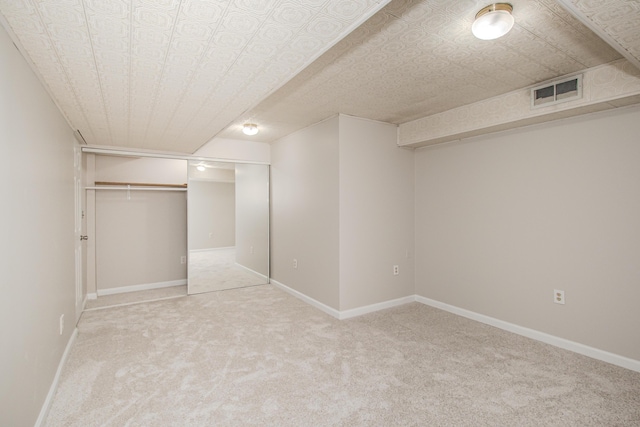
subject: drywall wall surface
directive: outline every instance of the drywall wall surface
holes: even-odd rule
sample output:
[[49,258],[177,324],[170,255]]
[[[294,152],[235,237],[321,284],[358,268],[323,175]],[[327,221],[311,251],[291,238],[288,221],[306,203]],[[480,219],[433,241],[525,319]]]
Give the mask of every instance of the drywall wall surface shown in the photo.
[[269,211],[270,207],[269,198],[269,166],[256,164],[237,164],[235,168],[236,176],[236,248],[236,262],[241,265],[255,272],[267,277],[269,276]]
[[[339,309],[339,209],[338,116],[294,133],[273,143],[271,149],[271,260],[272,278],[334,309]],[[292,264],[297,259],[297,268]]]
[[[418,295],[640,361],[640,309],[640,220],[640,107],[629,107],[615,111],[599,113],[424,149],[416,150],[416,290]],[[560,305],[553,302],[554,289],[564,290],[566,305]]]
[[[3,294],[0,304],[0,334],[2,341],[0,355],[0,426],[33,426],[37,420],[53,381],[66,346],[75,327],[74,236],[74,139],[72,130],[14,45],[4,29],[0,27],[0,196],[3,200],[1,212],[3,228],[0,244],[0,268],[2,272]],[[63,333],[59,334],[59,317],[64,314],[65,326]]]
[[233,160],[241,162],[257,162],[270,164],[270,152],[271,148],[270,144],[266,143],[252,141],[222,138],[213,138],[192,155],[218,159]]
[[201,181],[190,179],[189,184],[188,207],[188,244],[190,250],[199,250],[215,248],[235,247],[236,209],[235,184],[226,182]]
[[[95,265],[96,289],[99,294],[104,290],[137,285],[151,285],[187,279],[186,263],[181,264],[181,257],[187,255],[186,192],[148,190],[141,191],[103,190],[95,190],[95,237],[95,252],[96,256]],[[131,183],[179,185],[187,184],[187,160],[95,155],[95,168],[92,174],[97,182]]]
[[137,191],[98,190],[96,194],[96,277],[98,294],[106,289],[137,285],[156,284],[181,280],[186,280],[187,274],[186,264],[181,264],[181,257],[187,255],[187,243],[186,192]]
[[128,157],[118,156],[96,155],[95,174],[95,181],[102,182],[119,182],[142,183],[165,184],[181,185],[187,183],[187,160],[138,157]]
[[[397,148],[397,127],[394,125],[341,115],[339,121],[340,179],[339,183],[340,201],[340,310],[346,310],[414,295],[414,265],[413,258],[414,238],[414,171],[413,150]],[[400,274],[394,275],[393,269],[397,265]]]

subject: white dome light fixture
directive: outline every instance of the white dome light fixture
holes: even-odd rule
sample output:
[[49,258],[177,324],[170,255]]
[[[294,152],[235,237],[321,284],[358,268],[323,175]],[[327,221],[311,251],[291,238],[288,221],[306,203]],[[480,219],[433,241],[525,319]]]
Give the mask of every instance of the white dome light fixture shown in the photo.
[[205,167],[204,165],[199,165],[195,168],[199,171],[202,172],[204,172],[206,168]]
[[250,135],[248,136],[256,135],[258,132],[258,126],[255,124],[249,123],[244,124],[244,125],[242,130],[245,135]]
[[476,14],[475,20],[472,26],[472,32],[477,39],[486,40],[492,40],[503,36],[511,30],[514,24],[514,18],[512,14],[513,8],[511,4],[507,3],[496,3],[485,7]]

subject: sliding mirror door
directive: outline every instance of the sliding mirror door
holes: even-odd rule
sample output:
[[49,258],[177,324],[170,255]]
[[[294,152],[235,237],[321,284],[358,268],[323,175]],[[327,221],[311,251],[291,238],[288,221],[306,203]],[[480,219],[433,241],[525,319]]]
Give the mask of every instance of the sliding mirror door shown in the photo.
[[188,293],[193,294],[269,283],[269,166],[265,165],[201,161],[189,161],[188,176]]

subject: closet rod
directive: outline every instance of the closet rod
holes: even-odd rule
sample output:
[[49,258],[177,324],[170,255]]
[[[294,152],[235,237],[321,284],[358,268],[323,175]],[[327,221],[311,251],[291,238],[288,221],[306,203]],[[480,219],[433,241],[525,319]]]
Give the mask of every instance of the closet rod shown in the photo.
[[123,186],[94,186],[90,187],[85,187],[85,190],[114,190],[137,191],[183,191],[181,192],[187,191],[187,188],[163,187],[139,187],[129,186],[131,187]]
[[147,183],[120,182],[118,182],[95,181],[95,186],[120,186],[143,187],[152,187],[173,188],[187,188],[187,184],[169,184]]

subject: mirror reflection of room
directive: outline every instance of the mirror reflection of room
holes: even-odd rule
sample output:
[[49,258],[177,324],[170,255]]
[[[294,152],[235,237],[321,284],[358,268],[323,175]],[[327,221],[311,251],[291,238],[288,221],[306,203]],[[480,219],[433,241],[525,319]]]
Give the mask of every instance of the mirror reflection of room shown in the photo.
[[188,293],[192,294],[237,288],[268,283],[268,165],[241,164],[193,160],[189,162],[188,209]]

